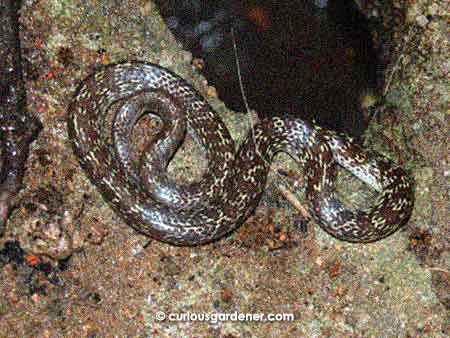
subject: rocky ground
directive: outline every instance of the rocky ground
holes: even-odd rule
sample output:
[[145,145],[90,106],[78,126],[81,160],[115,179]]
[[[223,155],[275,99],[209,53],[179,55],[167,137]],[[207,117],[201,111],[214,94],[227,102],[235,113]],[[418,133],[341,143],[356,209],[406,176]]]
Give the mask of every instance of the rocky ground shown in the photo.
[[[82,172],[71,150],[66,128],[67,106],[78,82],[96,66],[126,59],[138,59],[159,63],[191,81],[226,120],[235,138],[245,133],[244,115],[235,115],[215,98],[215,91],[199,75],[190,54],[182,50],[167,30],[151,2],[135,0],[119,2],[89,2],[77,0],[26,1],[22,11],[22,42],[26,71],[28,106],[43,121],[44,129],[32,148],[25,185],[18,208],[11,215],[0,253],[0,337],[100,337],[119,336],[166,337],[445,337],[450,335],[449,310],[449,160],[448,156],[449,114],[449,8],[441,1],[358,1],[359,5],[369,18],[384,27],[374,31],[374,39],[383,50],[386,67],[378,112],[367,133],[366,144],[394,159],[412,173],[416,182],[416,204],[411,220],[404,229],[385,240],[373,244],[357,245],[337,241],[312,224],[303,232],[293,208],[279,195],[271,179],[264,198],[255,215],[230,236],[210,245],[188,248],[176,247],[150,240],[129,228],[110,209]],[[267,323],[234,321],[158,321],[158,311],[168,313],[293,313],[296,320]],[[172,168],[182,167],[185,176],[195,176],[200,169],[195,165],[201,153],[189,139]]]

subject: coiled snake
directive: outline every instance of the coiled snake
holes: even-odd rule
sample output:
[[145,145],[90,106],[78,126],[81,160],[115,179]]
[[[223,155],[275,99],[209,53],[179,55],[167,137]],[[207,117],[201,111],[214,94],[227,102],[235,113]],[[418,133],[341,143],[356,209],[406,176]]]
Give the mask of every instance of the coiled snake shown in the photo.
[[[210,242],[223,236],[242,224],[256,207],[263,192],[271,160],[279,152],[286,152],[305,168],[307,199],[314,218],[325,231],[342,240],[353,242],[367,242],[379,240],[393,233],[409,219],[413,205],[412,181],[401,168],[378,156],[370,155],[349,138],[289,115],[264,119],[254,126],[253,136],[249,134],[237,151],[226,126],[208,104],[187,82],[168,70],[153,64],[138,62],[128,62],[105,67],[88,76],[80,85],[69,107],[68,127],[74,150],[88,176],[112,207],[133,228],[156,239],[178,245],[193,245]],[[186,128],[193,131],[195,137],[205,150],[208,167],[200,181],[184,186],[175,184],[165,173],[170,159],[183,139]],[[378,198],[370,209],[353,211],[345,207],[336,195],[334,185],[337,163],[379,192]],[[138,167],[131,155],[131,131],[146,110],[156,113],[163,123],[158,139],[147,143]]]

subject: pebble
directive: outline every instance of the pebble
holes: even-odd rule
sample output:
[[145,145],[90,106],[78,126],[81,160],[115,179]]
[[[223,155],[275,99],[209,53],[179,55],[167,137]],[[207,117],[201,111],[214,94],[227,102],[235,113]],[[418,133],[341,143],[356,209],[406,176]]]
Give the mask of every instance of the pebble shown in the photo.
[[420,15],[416,17],[416,21],[420,27],[425,28],[427,26],[428,22],[429,22],[427,18],[422,14],[423,15]]

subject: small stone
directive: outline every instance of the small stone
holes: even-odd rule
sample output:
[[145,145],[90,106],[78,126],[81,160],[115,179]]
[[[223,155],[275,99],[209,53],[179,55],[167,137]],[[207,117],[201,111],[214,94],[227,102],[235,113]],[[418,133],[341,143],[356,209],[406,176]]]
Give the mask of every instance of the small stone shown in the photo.
[[31,296],[32,301],[36,304],[40,303],[41,299],[41,297],[36,293]]
[[192,65],[198,70],[203,70],[203,69],[205,65],[205,63],[203,59],[198,58],[194,58],[192,61]]
[[437,3],[433,3],[428,9],[428,13],[433,16],[434,15],[436,15],[438,13],[439,7]]
[[188,51],[181,51],[180,54],[180,59],[184,60],[182,61],[188,64],[192,62],[192,53]]
[[154,10],[154,6],[152,2],[151,1],[147,1],[140,9],[141,13],[143,16],[147,16],[151,15],[152,11]]
[[420,15],[416,17],[416,21],[418,24],[420,26],[424,28],[428,23],[429,22],[427,18],[422,14],[423,15]]
[[207,92],[207,96],[211,98],[217,98],[218,95],[217,92],[216,88],[212,86],[209,86]]

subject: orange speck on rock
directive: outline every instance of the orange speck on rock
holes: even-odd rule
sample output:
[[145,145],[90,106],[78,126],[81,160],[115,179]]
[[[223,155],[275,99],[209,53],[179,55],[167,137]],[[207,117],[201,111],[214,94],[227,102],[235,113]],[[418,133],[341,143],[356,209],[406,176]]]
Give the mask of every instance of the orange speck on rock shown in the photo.
[[339,261],[335,261],[329,266],[328,270],[328,274],[330,278],[334,278],[337,277],[340,273],[341,268],[341,264]]
[[203,59],[199,58],[194,58],[192,61],[192,65],[193,65],[195,69],[199,70],[203,70],[203,69],[205,65],[205,63]]
[[40,37],[37,37],[34,44],[35,48],[40,49],[42,46],[42,41]]
[[25,260],[28,265],[33,267],[40,263],[40,259],[36,256],[31,254],[25,257]]
[[212,86],[209,86],[207,90],[207,96],[211,98],[217,98],[218,94],[216,88]]
[[227,289],[223,289],[221,292],[221,300],[225,302],[230,302],[232,300],[233,296],[233,294],[231,290]]
[[102,65],[106,65],[110,64],[111,61],[108,55],[103,53],[101,56],[101,60],[100,61]]
[[50,79],[54,78],[54,73],[53,71],[49,71],[46,75],[47,76],[45,76],[47,80],[52,80]]
[[340,284],[339,284],[336,289],[333,293],[333,297],[337,298],[341,297],[346,293],[347,289],[344,285]]

